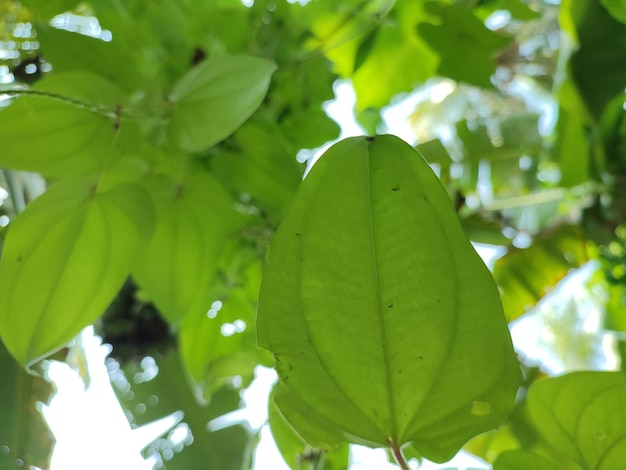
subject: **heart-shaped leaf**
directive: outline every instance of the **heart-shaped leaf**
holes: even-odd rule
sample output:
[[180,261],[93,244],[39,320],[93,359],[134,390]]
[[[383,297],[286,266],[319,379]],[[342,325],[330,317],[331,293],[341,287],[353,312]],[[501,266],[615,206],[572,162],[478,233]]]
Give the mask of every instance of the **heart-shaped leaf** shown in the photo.
[[212,301],[208,287],[215,273],[220,255],[231,229],[232,200],[219,183],[207,172],[199,171],[180,184],[168,178],[158,178],[154,180],[154,190],[157,207],[157,224],[154,235],[133,275],[139,284],[152,299],[163,315],[172,323],[176,323],[190,312],[201,310],[207,311]]
[[0,265],[0,333],[7,348],[20,363],[24,365],[62,346],[99,317],[121,287],[152,231],[154,214],[151,200],[143,188],[136,184],[124,184],[102,193],[97,191],[94,181],[82,178],[63,182],[52,188],[32,203],[12,223],[4,245],[2,261]]
[[433,461],[447,461],[470,437],[499,425],[512,406],[520,374],[494,281],[464,234],[448,196],[431,169],[411,147],[392,135],[372,138],[351,138],[334,145],[315,165],[299,190],[294,205],[274,237],[261,289],[258,318],[259,344],[274,353],[279,376],[291,393],[341,431],[345,440],[377,446],[399,446],[412,441],[419,452]]
[[231,134],[248,119],[261,103],[267,92],[272,74],[276,68],[274,64],[261,58],[244,56],[222,56],[205,61],[193,69],[178,82],[170,97],[176,108],[169,127],[170,134],[180,147],[187,151],[200,151],[217,143]]
[[536,383],[530,388],[528,395],[528,410],[532,420],[544,439],[557,451],[587,469],[606,470],[622,468],[626,459],[626,377],[623,373],[603,372],[576,372],[561,377],[543,380]]

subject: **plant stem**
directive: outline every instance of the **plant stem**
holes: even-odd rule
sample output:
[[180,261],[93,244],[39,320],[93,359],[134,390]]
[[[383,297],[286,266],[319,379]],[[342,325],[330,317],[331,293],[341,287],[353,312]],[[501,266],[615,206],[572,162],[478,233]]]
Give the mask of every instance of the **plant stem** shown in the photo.
[[389,439],[389,443],[391,450],[398,465],[402,470],[410,470],[408,463],[401,450],[397,443],[393,439]]

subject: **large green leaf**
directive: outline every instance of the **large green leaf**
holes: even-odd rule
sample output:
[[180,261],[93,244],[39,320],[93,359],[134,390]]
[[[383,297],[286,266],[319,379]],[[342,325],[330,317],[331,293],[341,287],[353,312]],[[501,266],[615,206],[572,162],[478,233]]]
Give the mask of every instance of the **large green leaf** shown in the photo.
[[183,182],[178,183],[169,178],[155,178],[153,185],[157,207],[157,224],[154,235],[149,243],[142,259],[133,272],[133,276],[167,319],[175,324],[188,313],[202,311],[206,312],[212,300],[209,296],[208,287],[215,273],[220,253],[231,230],[232,201],[219,182],[206,172],[196,171]]
[[153,217],[152,203],[145,191],[139,185],[127,183],[101,193],[93,180],[71,179],[55,186],[31,204],[13,221],[5,242],[0,270],[0,333],[7,348],[18,361],[24,365],[63,345],[100,316],[122,285],[152,231]]
[[274,237],[261,289],[258,319],[259,344],[274,353],[280,378],[294,396],[344,434],[342,439],[376,446],[399,445],[413,441],[418,451],[431,460],[446,461],[472,436],[499,425],[512,406],[520,375],[493,279],[465,237],[448,196],[430,168],[410,146],[393,136],[347,139],[329,149],[302,184],[294,204]]
[[622,468],[626,458],[626,377],[623,373],[603,372],[576,372],[561,377],[544,380],[536,383],[530,388],[528,396],[528,408],[534,424],[546,441],[558,452],[577,463],[584,469],[607,470]]
[[0,375],[4,384],[0,387],[0,468],[11,469],[20,467],[17,462],[23,462],[22,467],[27,468],[34,466],[41,468],[47,468],[53,445],[53,437],[44,422],[38,408],[37,402],[47,402],[52,392],[52,386],[41,377],[29,374],[15,360],[0,341]]
[[32,93],[41,93],[19,97],[7,108],[0,111],[0,140],[2,144],[0,155],[0,166],[41,173],[47,177],[56,177],[103,168],[110,161],[116,132],[116,116],[113,110],[122,103],[123,97],[117,89],[100,77],[84,73],[68,73],[46,78],[31,89]]
[[217,143],[231,134],[248,119],[261,103],[268,89],[271,76],[276,67],[273,63],[260,58],[248,56],[224,56],[207,60],[191,70],[178,82],[170,96],[174,106],[174,112],[169,127],[170,135],[181,148],[187,151],[200,151]]

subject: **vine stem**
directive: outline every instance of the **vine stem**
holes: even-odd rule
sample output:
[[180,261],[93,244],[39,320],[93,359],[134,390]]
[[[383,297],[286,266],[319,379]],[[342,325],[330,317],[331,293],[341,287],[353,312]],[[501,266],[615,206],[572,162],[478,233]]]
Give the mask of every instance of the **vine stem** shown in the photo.
[[388,442],[389,442],[390,448],[399,467],[403,470],[410,470],[409,464],[403,454],[400,447],[394,440],[390,438]]

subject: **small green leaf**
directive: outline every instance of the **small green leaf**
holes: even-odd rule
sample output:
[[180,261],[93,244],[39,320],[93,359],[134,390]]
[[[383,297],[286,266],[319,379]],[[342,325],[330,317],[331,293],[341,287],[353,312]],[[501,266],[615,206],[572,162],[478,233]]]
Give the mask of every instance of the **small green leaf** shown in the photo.
[[20,363],[25,365],[62,346],[101,315],[124,282],[152,231],[154,214],[151,201],[143,188],[135,184],[125,184],[100,194],[93,180],[73,179],[58,184],[32,203],[13,221],[5,242],[0,270],[0,333],[7,348]]
[[350,138],[331,147],[310,172],[296,196],[294,204],[274,237],[263,279],[259,303],[258,330],[260,345],[274,353],[280,378],[291,394],[329,423],[327,430],[339,429],[344,434],[328,444],[349,441],[376,446],[401,445],[412,442],[420,453],[434,461],[447,461],[471,437],[501,424],[511,407],[521,377],[496,289],[490,274],[466,238],[445,190],[424,160],[409,145],[390,135],[371,138]]
[[536,383],[530,388],[528,395],[528,408],[532,421],[543,437],[555,450],[587,469],[606,470],[621,468],[626,458],[626,377],[623,373],[603,372],[575,372],[560,377],[543,380]]
[[276,67],[273,63],[256,57],[240,56],[224,56],[207,60],[194,68],[177,83],[170,97],[175,107],[169,128],[170,134],[176,143],[184,150],[193,152],[202,150],[219,142],[231,134],[248,119],[261,103],[268,89],[271,76]]
[[159,309],[166,319],[176,324],[186,315],[192,312],[207,311],[213,299],[209,298],[208,287],[215,273],[221,251],[226,242],[231,229],[232,200],[219,183],[208,172],[197,171],[184,182],[179,184],[168,178],[156,178],[153,183],[157,212],[157,225],[154,234],[143,256],[133,273],[134,278]]

